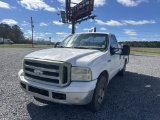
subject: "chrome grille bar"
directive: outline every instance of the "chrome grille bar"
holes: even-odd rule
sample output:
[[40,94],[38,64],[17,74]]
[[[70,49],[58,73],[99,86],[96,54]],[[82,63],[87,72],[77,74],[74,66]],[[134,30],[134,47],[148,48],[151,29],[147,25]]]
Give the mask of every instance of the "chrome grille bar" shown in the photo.
[[55,72],[59,72],[59,70],[56,70],[48,69],[40,67],[36,67],[28,65],[26,65],[24,66],[28,68],[39,69],[43,71]]
[[23,66],[25,78],[28,79],[33,80],[33,81],[45,84],[53,85],[58,86],[65,86],[69,84],[70,82],[70,74],[71,64],[69,63],[53,61],[48,60],[32,59],[28,58],[30,59],[24,59]]
[[61,78],[59,77],[53,77],[45,75],[39,75],[32,73],[34,72],[25,71],[25,73],[36,76],[46,78],[52,79],[56,79],[59,80]]

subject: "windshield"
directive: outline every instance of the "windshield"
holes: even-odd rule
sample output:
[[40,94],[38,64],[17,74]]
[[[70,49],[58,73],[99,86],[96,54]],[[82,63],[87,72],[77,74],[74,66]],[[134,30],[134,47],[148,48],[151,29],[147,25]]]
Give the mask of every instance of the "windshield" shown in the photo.
[[76,34],[68,36],[67,38],[62,41],[59,45],[59,47],[75,48],[88,49],[106,49],[107,45],[108,41],[107,43],[107,38],[108,38],[106,34],[96,34],[98,33],[94,34],[93,33],[91,34]]

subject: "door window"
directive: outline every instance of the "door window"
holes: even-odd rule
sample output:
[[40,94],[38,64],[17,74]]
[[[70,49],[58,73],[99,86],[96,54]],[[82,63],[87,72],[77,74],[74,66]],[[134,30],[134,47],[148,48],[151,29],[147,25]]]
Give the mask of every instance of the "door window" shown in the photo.
[[118,44],[115,36],[113,35],[111,35],[110,44],[110,51],[111,55],[115,55],[113,54],[115,53],[120,49],[115,49],[118,48]]
[[114,48],[118,48],[118,44],[116,39],[115,36],[111,35],[110,44],[111,47]]

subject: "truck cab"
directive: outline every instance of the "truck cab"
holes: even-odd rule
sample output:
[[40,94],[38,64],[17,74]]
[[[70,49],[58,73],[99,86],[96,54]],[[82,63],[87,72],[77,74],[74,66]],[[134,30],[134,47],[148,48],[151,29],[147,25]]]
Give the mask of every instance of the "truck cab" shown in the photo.
[[123,45],[118,44],[117,40],[114,34],[108,33],[80,33],[76,34],[70,35],[59,44],[56,48],[46,49],[38,51],[31,53],[24,58],[23,63],[23,68],[18,72],[21,87],[25,92],[34,96],[36,100],[43,102],[45,101],[49,101],[57,103],[67,104],[82,105],[86,105],[90,110],[95,111],[99,111],[103,105],[106,97],[106,92],[108,83],[114,76],[118,74],[122,76],[125,74],[126,65],[128,61],[130,49],[128,45]]

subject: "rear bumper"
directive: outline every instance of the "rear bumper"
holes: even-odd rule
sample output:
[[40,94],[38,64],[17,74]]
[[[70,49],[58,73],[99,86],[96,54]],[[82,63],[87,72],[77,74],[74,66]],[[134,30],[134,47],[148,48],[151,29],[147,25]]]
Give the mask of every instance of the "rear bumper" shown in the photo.
[[97,80],[95,80],[88,82],[70,82],[72,83],[68,86],[64,87],[57,87],[52,85],[48,85],[40,83],[35,82],[31,80],[25,79],[23,75],[23,70],[20,70],[18,74],[19,80],[20,78],[20,84],[23,91],[29,94],[42,99],[58,103],[67,104],[84,105],[90,103],[92,99]]

